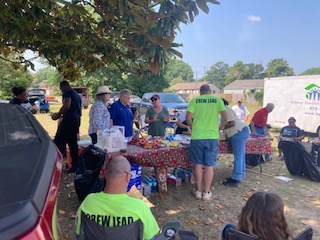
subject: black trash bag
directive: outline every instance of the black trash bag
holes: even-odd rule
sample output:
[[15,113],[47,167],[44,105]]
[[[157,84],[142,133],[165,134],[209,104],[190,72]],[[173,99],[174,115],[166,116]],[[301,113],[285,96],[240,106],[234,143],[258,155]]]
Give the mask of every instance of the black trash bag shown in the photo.
[[314,142],[312,145],[312,150],[311,154],[315,157],[317,165],[320,166],[320,145],[316,145]]
[[81,202],[89,193],[99,192],[103,190],[105,185],[105,180],[99,179],[99,175],[101,168],[103,165],[105,160],[106,154],[104,151],[92,145],[85,148],[79,157],[79,165],[75,175],[74,182],[76,193]]
[[281,141],[279,147],[283,150],[285,163],[289,172],[293,175],[305,176],[314,181],[320,181],[320,168],[317,162],[317,157],[307,151],[303,145],[299,142]]
[[248,165],[254,167],[264,162],[262,155],[258,154],[247,154],[245,155],[245,159],[246,165]]

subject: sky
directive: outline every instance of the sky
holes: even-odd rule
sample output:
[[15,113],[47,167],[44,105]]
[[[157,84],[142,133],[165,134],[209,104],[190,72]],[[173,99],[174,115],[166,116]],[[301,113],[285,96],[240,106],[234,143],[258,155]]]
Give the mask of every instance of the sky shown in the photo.
[[[210,10],[208,15],[201,11],[193,23],[187,24],[181,24],[180,29],[175,39],[175,43],[182,43],[183,47],[176,48],[183,54],[182,60],[187,63],[192,67],[195,79],[200,79],[217,61],[222,61],[232,66],[236,61],[240,60],[244,63],[262,64],[266,68],[267,64],[273,59],[282,58],[288,62],[290,67],[294,68],[295,74],[299,74],[308,69],[314,67],[320,67],[320,0],[220,0],[221,5],[208,4]],[[40,63],[35,62],[36,69],[43,67]]]
[[308,69],[314,67],[320,67],[320,0],[220,0],[221,5],[208,4],[210,10],[208,14],[202,12],[195,18],[194,22],[187,25],[184,24],[180,26],[181,32],[175,37],[175,42],[183,44],[183,47],[177,48],[183,55],[182,60],[187,63],[192,67],[195,79],[201,78],[207,70],[218,61],[223,61],[231,66],[239,60],[245,63],[263,64],[265,70],[268,63],[273,59],[278,58],[282,58],[287,61],[290,67],[294,68],[295,74],[299,74]]

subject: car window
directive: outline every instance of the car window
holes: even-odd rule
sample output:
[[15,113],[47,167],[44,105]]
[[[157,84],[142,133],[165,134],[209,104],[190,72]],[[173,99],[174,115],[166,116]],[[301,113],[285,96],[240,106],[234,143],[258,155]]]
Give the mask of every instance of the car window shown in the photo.
[[38,89],[40,90],[32,90],[28,91],[28,95],[30,96],[31,95],[45,95],[45,90]]
[[178,95],[174,94],[158,94],[160,95],[161,103],[186,103],[186,102],[183,98]]
[[143,101],[145,102],[149,102],[151,97],[153,94],[154,93],[146,93],[148,94],[144,94],[143,97]]

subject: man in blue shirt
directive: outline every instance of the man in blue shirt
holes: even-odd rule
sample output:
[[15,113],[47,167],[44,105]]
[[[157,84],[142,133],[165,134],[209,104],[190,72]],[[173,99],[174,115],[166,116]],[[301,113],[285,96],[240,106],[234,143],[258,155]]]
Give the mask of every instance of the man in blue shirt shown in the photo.
[[120,96],[119,100],[113,103],[110,108],[110,114],[111,122],[110,126],[124,126],[125,128],[125,137],[127,141],[131,141],[132,140],[133,130],[133,115],[130,106],[129,106],[131,91],[127,89],[124,89],[120,91]]
[[81,99],[78,93],[73,89],[71,87],[67,81],[62,81],[60,84],[60,89],[62,92],[62,98],[63,104],[59,111],[59,112],[52,114],[52,119],[56,120],[62,117],[62,120],[59,125],[55,136],[54,141],[61,153],[65,156],[66,154],[66,144],[68,144],[70,150],[70,154],[72,159],[72,167],[66,172],[71,173],[77,172],[78,164],[78,151],[77,136],[79,132],[81,113]]

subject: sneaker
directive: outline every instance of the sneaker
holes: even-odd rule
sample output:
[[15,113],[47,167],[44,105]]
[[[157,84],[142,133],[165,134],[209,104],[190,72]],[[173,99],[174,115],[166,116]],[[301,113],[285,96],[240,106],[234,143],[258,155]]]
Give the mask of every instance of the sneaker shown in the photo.
[[284,160],[283,156],[280,156],[279,154],[278,159],[279,160],[281,161]]
[[201,199],[202,197],[202,192],[197,190],[197,189],[194,188],[192,191],[192,194],[196,197],[194,198]]
[[273,158],[272,155],[270,155],[266,158],[265,159],[266,162],[272,161]]
[[227,178],[223,183],[223,185],[233,187],[237,187],[238,185],[241,181],[230,178]]
[[211,191],[207,192],[203,192],[202,195],[202,199],[205,200],[210,200],[211,199],[213,194],[212,193]]

